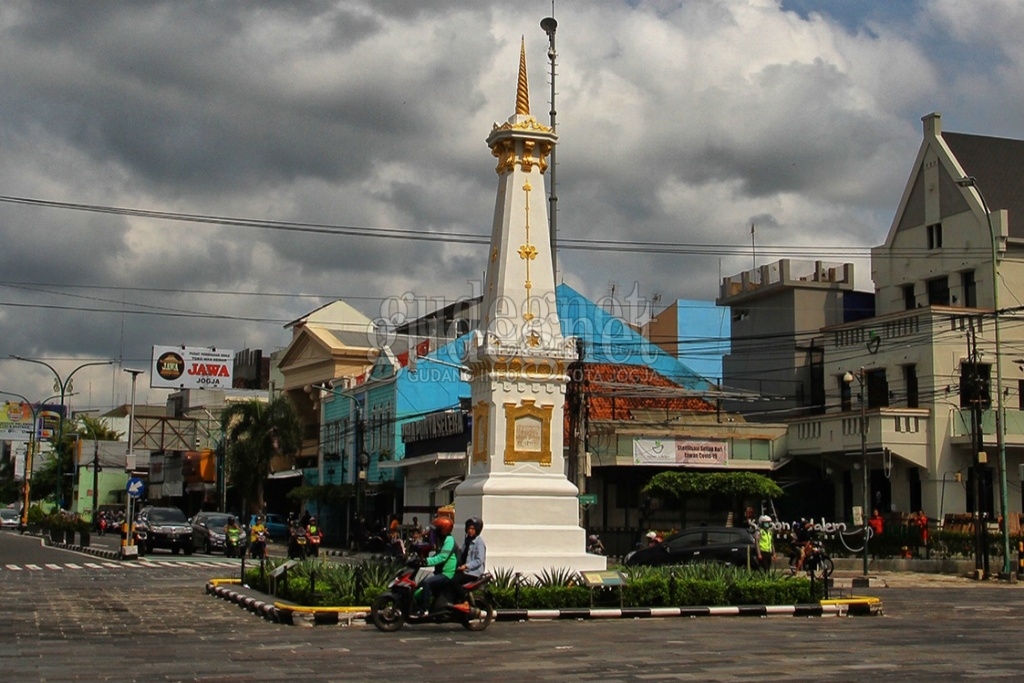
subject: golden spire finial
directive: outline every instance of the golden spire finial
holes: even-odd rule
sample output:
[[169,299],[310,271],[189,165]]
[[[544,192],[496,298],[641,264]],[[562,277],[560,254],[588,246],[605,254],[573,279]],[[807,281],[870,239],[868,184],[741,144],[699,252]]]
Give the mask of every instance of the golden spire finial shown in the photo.
[[526,64],[525,45],[525,38],[521,38],[521,50],[517,91],[516,104],[516,115],[529,115],[530,113],[528,84]]

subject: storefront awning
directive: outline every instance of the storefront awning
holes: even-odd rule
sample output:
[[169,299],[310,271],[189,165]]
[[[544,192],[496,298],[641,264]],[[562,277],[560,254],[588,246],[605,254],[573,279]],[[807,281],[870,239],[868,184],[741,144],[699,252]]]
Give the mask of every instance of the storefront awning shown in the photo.
[[457,461],[466,459],[466,452],[440,452],[426,455],[405,458],[400,460],[383,462],[378,465],[382,469],[395,469],[409,467],[421,464],[436,464],[442,461]]
[[273,473],[267,476],[267,480],[277,480],[303,476],[302,470],[292,469]]

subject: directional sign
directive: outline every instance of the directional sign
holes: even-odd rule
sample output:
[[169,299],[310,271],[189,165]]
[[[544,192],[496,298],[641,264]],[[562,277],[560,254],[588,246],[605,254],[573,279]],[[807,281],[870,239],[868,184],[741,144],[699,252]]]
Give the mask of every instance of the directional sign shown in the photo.
[[135,498],[141,498],[145,486],[143,481],[138,478],[134,477],[129,479],[126,489],[130,497]]
[[597,503],[597,494],[578,494],[579,503],[582,505],[593,505]]

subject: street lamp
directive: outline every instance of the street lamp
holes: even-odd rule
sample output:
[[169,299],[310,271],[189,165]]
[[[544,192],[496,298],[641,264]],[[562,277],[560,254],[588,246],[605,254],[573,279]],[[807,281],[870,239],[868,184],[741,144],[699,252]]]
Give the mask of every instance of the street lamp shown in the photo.
[[1000,495],[1000,503],[1003,519],[1003,531],[1002,538],[1003,562],[1002,575],[1007,578],[1012,576],[1009,539],[1008,502],[1005,443],[1003,427],[1003,401],[1001,361],[1000,310],[999,305],[998,262],[997,236],[992,221],[991,209],[974,176],[969,176],[956,180],[957,185],[964,188],[973,188],[979,198],[985,213],[990,234],[994,321],[996,386],[996,402],[995,429],[997,442]]
[[14,355],[9,356],[17,360],[39,364],[48,368],[54,375],[53,391],[59,393],[60,398],[61,414],[58,422],[57,453],[57,499],[58,509],[63,509],[63,501],[62,457],[60,449],[62,444],[65,406],[66,395],[73,390],[72,378],[80,370],[89,366],[112,365],[114,361],[96,361],[84,363],[76,367],[63,380],[55,368],[45,361]]
[[32,418],[31,430],[26,452],[23,491],[23,503],[21,515],[21,529],[27,528],[28,520],[28,513],[30,505],[30,489],[34,450],[36,442],[37,423],[40,410],[38,406],[44,405],[57,396],[51,396],[36,404],[21,394],[0,390],[0,394],[4,394],[17,397],[29,408]]
[[863,575],[868,576],[868,531],[869,527],[868,522],[870,499],[869,475],[867,453],[867,430],[866,403],[864,393],[865,374],[862,366],[856,374],[847,371],[843,376],[843,380],[848,386],[856,378],[859,384],[860,422],[861,457],[863,474],[863,504],[862,515],[863,551]]
[[[125,368],[124,372],[131,374],[132,378],[131,400],[129,417],[128,438],[128,452],[126,458],[126,470],[130,471],[135,469],[136,464],[134,450],[134,431],[136,400],[136,381],[138,376],[145,371]],[[133,497],[129,495],[127,501],[125,536],[123,543],[122,553],[128,556],[134,554],[133,550],[127,550],[134,545],[134,536],[132,532],[134,520],[133,507]]]

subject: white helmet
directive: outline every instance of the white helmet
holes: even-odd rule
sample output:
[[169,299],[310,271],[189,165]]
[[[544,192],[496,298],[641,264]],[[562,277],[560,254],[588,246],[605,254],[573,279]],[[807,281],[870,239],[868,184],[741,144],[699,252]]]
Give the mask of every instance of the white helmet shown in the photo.
[[758,520],[759,525],[760,524],[768,524],[772,523],[772,520],[770,516],[766,515],[762,515]]

